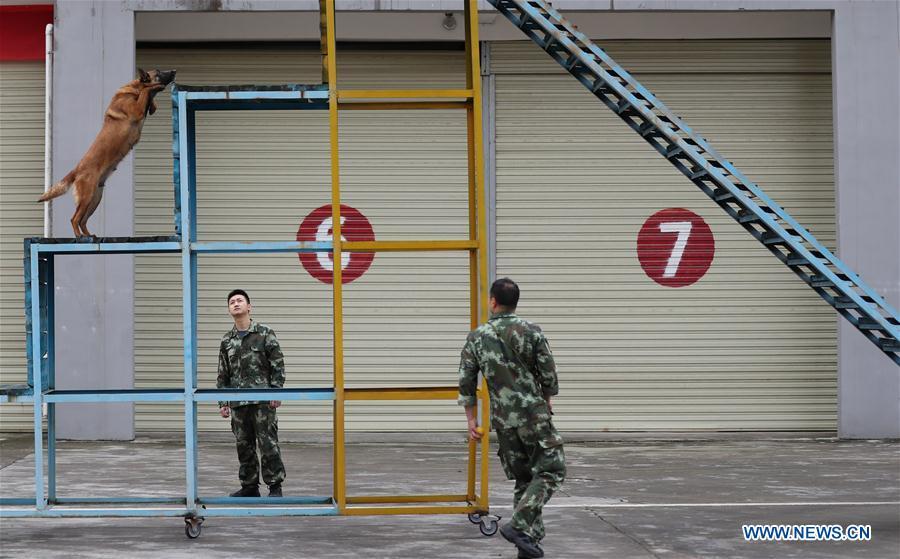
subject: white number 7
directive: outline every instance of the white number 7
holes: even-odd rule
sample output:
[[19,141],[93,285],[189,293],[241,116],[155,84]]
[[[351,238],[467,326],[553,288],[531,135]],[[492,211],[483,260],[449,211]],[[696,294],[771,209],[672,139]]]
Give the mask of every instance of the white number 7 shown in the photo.
[[683,221],[681,222],[667,222],[658,224],[660,231],[664,233],[678,233],[677,238],[669,258],[664,272],[663,277],[668,278],[675,277],[689,238],[692,227],[691,221]]

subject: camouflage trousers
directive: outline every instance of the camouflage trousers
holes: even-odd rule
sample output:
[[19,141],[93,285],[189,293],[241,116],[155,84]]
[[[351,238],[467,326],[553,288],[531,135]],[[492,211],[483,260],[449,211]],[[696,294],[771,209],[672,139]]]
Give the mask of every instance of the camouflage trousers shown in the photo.
[[513,429],[497,429],[497,435],[499,446],[498,454],[507,477],[515,481],[514,498],[514,511],[510,521],[512,527],[526,533],[536,541],[543,540],[545,533],[542,517],[542,508],[549,500],[554,492],[561,486],[566,474],[565,456],[562,439],[550,421]]
[[257,454],[257,444],[261,458],[262,480],[268,485],[281,483],[286,476],[278,442],[278,427],[276,410],[270,407],[267,401],[260,404],[250,404],[232,408],[231,413],[231,426],[236,439],[237,452],[240,464],[239,475],[242,486],[258,486],[260,476],[260,461]]

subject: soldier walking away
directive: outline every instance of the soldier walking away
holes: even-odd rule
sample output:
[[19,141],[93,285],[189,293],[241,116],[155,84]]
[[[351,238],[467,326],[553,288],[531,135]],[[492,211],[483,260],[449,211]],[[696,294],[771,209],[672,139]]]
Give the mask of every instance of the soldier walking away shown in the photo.
[[[246,292],[236,288],[228,294],[227,300],[229,312],[234,321],[234,327],[223,336],[220,346],[218,364],[217,388],[280,388],[284,386],[285,376],[283,355],[274,331],[265,325],[252,320],[250,298]],[[260,497],[259,482],[261,468],[263,481],[269,486],[268,497],[282,497],[282,483],[286,476],[278,442],[278,429],[276,409],[281,405],[280,401],[273,400],[265,402],[253,401],[219,402],[220,414],[223,418],[230,418],[240,464],[239,473],[241,489],[231,494],[232,497]],[[261,465],[257,453],[257,444],[261,458]]]
[[500,461],[508,478],[515,480],[514,511],[510,520],[499,529],[504,538],[517,546],[519,559],[541,558],[545,554],[539,543],[546,536],[542,520],[542,508],[563,482],[566,471],[563,441],[551,421],[552,410],[551,397],[558,393],[558,382],[555,364],[548,342],[539,326],[516,316],[515,311],[519,298],[519,288],[511,279],[503,278],[494,282],[490,291],[489,307],[491,318],[469,334],[462,352],[459,373],[459,404],[465,407],[469,436],[477,441],[484,435],[477,424],[477,379],[480,371],[487,382],[491,405],[491,422],[497,434]]

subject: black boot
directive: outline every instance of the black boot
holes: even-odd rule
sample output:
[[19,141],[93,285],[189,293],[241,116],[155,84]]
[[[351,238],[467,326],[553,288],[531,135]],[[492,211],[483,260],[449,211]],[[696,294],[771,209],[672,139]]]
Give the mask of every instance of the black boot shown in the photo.
[[499,528],[501,535],[508,541],[514,544],[518,549],[518,559],[539,559],[544,557],[544,553],[540,546],[527,534],[514,528],[508,523]]
[[[519,550],[518,551],[517,559],[531,559],[532,556],[524,553],[523,551]],[[538,545],[539,550],[540,549],[541,553],[543,553],[543,550],[539,548],[541,547]],[[543,557],[543,555],[540,556]]]
[[281,483],[276,483],[269,486],[269,490],[268,497],[283,497]]
[[260,497],[260,494],[258,485],[254,485],[248,486],[246,485],[242,485],[241,489],[230,494],[231,497]]

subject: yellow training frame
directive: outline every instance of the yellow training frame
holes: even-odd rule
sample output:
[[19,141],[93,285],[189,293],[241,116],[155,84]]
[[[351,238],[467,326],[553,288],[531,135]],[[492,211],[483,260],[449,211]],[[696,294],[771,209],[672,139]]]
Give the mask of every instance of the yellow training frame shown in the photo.
[[[398,251],[468,251],[470,276],[470,322],[473,329],[487,318],[488,273],[487,268],[486,198],[484,188],[484,166],[477,0],[464,0],[466,68],[466,90],[338,90],[335,30],[335,0],[320,0],[321,36],[323,60],[323,80],[329,85],[329,107],[333,229],[333,255],[334,447],[334,499],[340,515],[362,515],[488,513],[489,444],[487,435],[478,443],[469,440],[466,494],[453,495],[350,496],[346,495],[345,432],[345,400],[456,400],[458,387],[345,389],[343,362],[343,314],[341,252],[345,250],[359,252]],[[341,241],[338,122],[340,110],[454,109],[465,109],[467,114],[469,239],[454,241],[389,241],[357,242]],[[478,392],[481,425],[489,428],[489,404],[486,384],[483,378]],[[476,493],[476,477],[480,477],[480,484]],[[478,461],[480,443],[480,468]]]

